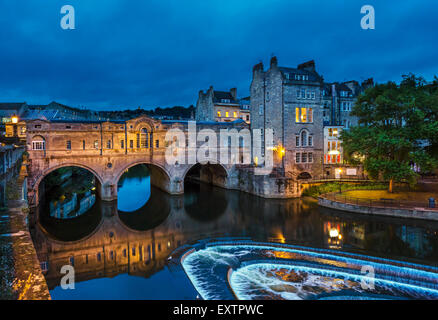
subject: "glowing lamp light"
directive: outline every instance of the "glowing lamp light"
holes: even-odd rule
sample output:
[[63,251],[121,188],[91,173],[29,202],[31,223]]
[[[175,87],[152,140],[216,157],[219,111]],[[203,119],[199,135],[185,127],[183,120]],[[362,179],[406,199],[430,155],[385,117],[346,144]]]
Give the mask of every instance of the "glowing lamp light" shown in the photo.
[[18,116],[15,115],[11,117],[11,120],[13,124],[17,124],[19,119],[18,120]]
[[339,236],[339,234],[338,230],[334,228],[335,229],[332,229],[329,231],[329,235],[331,238],[335,238]]

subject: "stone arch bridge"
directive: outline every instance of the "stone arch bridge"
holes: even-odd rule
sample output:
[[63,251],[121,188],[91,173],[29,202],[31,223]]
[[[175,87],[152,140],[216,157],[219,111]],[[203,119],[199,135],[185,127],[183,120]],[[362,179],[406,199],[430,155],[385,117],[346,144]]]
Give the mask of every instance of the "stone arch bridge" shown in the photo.
[[[157,120],[144,116],[133,119],[124,121],[101,121],[33,120],[26,123],[27,136],[26,147],[28,155],[28,174],[27,185],[29,206],[37,206],[40,199],[41,182],[51,172],[62,167],[75,166],[86,169],[94,174],[97,184],[97,192],[102,200],[111,201],[117,199],[117,183],[124,172],[131,167],[140,164],[147,164],[151,177],[151,184],[173,195],[184,193],[184,179],[191,168],[199,163],[183,164],[167,164],[165,156],[167,145],[165,140],[166,132],[170,129],[179,129],[188,136],[189,121],[173,121]],[[268,198],[285,198],[296,197],[300,195],[299,181],[273,173],[266,176],[255,176],[251,165],[231,164],[225,165],[212,161],[202,165],[200,171],[200,180],[223,188],[240,190]],[[220,129],[249,129],[245,121],[228,122],[196,122],[196,133],[205,128],[212,130],[219,136]],[[186,147],[186,160],[188,152],[196,152]],[[222,148],[219,143],[217,153]],[[241,147],[238,152],[244,152]],[[186,146],[190,145],[186,139]]]

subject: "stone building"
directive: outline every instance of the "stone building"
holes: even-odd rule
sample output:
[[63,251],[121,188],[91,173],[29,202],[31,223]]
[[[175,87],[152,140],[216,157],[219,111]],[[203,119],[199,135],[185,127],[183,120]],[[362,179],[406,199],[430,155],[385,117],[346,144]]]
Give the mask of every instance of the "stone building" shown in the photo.
[[233,88],[228,91],[215,91],[212,86],[205,92],[201,90],[199,93],[196,109],[196,121],[230,122],[241,119],[248,123],[250,122],[249,102],[249,98],[244,98],[240,100],[237,97],[237,89]]
[[265,71],[262,62],[253,67],[253,77],[250,89],[251,97],[251,129],[273,129],[275,151],[274,158],[274,165],[279,173],[287,177],[298,179],[306,179],[322,174],[323,142],[323,122],[321,90],[323,86],[323,78],[317,73],[314,60],[301,64],[296,68],[291,68],[278,66],[277,57],[272,57],[269,69]]

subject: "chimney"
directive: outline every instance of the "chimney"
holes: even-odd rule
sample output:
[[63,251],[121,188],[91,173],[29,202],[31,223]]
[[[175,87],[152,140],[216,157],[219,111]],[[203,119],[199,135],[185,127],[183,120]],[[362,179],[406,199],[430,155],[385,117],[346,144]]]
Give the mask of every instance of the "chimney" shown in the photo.
[[298,69],[304,70],[311,71],[315,72],[316,69],[314,60],[310,60],[312,61],[305,62],[299,65],[298,64]]
[[253,67],[253,73],[259,71],[263,72],[264,67],[262,62],[261,62],[257,64]]
[[277,67],[278,65],[278,61],[276,56],[273,56],[270,61],[270,68]]
[[230,91],[230,93],[234,100],[237,100],[237,88],[231,88]]

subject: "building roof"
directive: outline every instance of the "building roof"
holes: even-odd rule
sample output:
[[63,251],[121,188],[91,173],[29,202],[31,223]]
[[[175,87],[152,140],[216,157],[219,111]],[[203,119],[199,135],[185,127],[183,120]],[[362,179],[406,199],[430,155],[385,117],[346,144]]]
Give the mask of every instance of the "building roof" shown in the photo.
[[18,110],[26,103],[24,102],[21,102],[17,103],[0,103],[0,110]]
[[[308,81],[313,82],[322,82],[323,78],[315,71],[300,68],[280,67],[279,68],[283,75],[283,78],[287,81],[296,81],[298,80],[294,80],[294,75],[307,75],[308,77]],[[286,74],[290,74],[291,75],[289,79],[287,78]]]
[[234,104],[238,104],[238,101],[234,99],[230,92],[222,91],[214,91],[213,94],[213,102],[216,103],[223,103],[222,100],[222,99],[226,99],[231,101],[228,103]]

